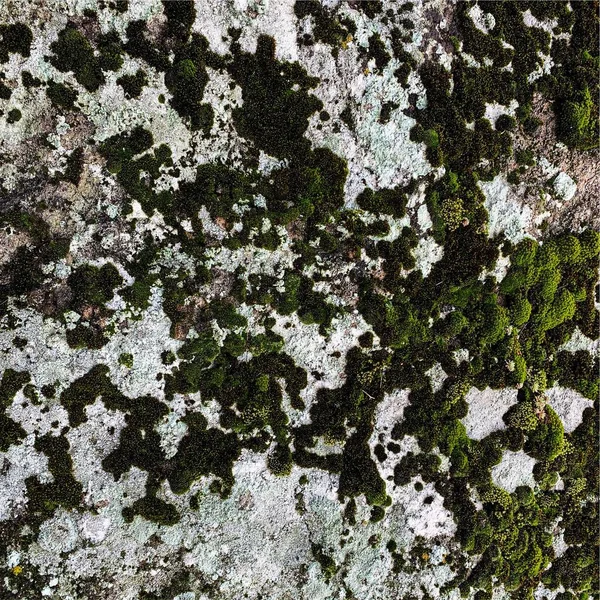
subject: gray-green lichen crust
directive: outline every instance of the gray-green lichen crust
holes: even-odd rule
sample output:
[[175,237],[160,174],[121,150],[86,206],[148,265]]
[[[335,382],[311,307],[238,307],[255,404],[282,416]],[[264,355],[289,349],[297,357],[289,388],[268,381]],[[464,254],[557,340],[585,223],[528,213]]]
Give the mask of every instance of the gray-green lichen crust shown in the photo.
[[391,0],[86,0],[4,1],[0,9],[0,599],[134,600],[441,599],[598,599],[599,221],[593,204],[598,187],[598,2]]

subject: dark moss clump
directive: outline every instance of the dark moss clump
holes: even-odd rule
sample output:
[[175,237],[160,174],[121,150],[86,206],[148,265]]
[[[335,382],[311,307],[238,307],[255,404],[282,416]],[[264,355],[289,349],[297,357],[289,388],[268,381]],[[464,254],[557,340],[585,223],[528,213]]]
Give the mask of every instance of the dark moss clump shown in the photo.
[[21,119],[22,115],[21,111],[16,108],[12,108],[8,113],[7,118],[7,122],[8,124],[12,124],[17,122]]
[[383,12],[383,2],[380,0],[363,0],[355,5],[354,8],[363,12],[371,19],[375,19],[379,14]]
[[66,27],[59,33],[58,40],[51,44],[51,49],[55,55],[49,58],[52,65],[62,72],[73,72],[78,82],[89,91],[96,91],[104,81],[104,76],[99,61],[94,54],[93,46],[81,32],[72,23],[68,23]]
[[66,339],[70,348],[77,349],[87,348],[90,349],[100,349],[108,342],[108,338],[104,333],[101,327],[93,323],[78,323],[74,328],[66,331]]
[[[213,111],[210,105],[201,103],[205,86],[208,81],[208,75],[206,69],[206,60],[208,48],[208,40],[199,34],[193,34],[192,39],[188,45],[184,46],[177,52],[172,66],[165,75],[165,84],[173,96],[171,103],[173,107],[184,120],[188,121],[192,130],[200,130],[209,131],[213,121]],[[177,4],[169,1],[168,5]]]
[[340,114],[340,119],[351,131],[355,130],[356,125],[352,109],[350,105],[346,105]]
[[424,130],[418,123],[411,132],[411,140],[418,142],[423,142],[427,148],[437,148],[439,145],[439,135],[436,129],[430,129]]
[[101,144],[100,149],[101,154],[107,158],[107,168],[114,173],[119,173],[123,167],[136,155],[141,153],[153,146],[153,138],[151,132],[139,126],[130,132],[116,135],[109,138]]
[[[307,75],[303,68],[296,63],[281,63],[275,59],[275,44],[273,38],[262,35],[258,37],[256,54],[252,55],[234,49],[234,60],[229,69],[233,77],[243,90],[243,106],[234,110],[233,114],[234,124],[240,135],[253,141],[257,147],[278,158],[288,158],[301,156],[310,150],[310,142],[303,137],[310,116],[323,108],[321,101],[306,91],[317,85],[318,80]],[[296,84],[300,88],[297,92],[291,88]]]
[[574,7],[571,13],[560,15],[570,22],[565,24],[567,29],[571,26],[572,43],[567,44],[563,41],[556,41],[552,47],[552,58],[559,66],[554,67],[550,76],[546,77],[543,82],[546,86],[545,92],[554,99],[554,106],[557,116],[557,134],[567,145],[582,150],[586,150],[597,147],[599,142],[598,99],[600,84],[597,76],[599,55],[599,27],[600,19],[594,6],[587,3],[583,3]]
[[[380,506],[386,506],[388,502],[385,485],[372,458],[368,441],[372,432],[372,419],[376,405],[383,393],[380,386],[390,357],[385,351],[380,351],[371,356],[355,347],[347,355],[347,370],[348,378],[341,388],[332,390],[320,389],[317,395],[317,401],[310,409],[311,424],[301,426],[294,430],[294,461],[301,466],[322,468],[340,473],[338,493],[340,500],[364,494],[369,504]],[[314,446],[317,436],[333,442],[343,444],[344,449],[340,460],[333,455],[324,460],[309,450]],[[353,427],[357,430],[347,438],[346,427]]]
[[56,508],[61,506],[68,510],[80,507],[83,490],[82,484],[73,477],[73,464],[69,451],[70,446],[66,437],[47,434],[36,439],[35,449],[44,453],[48,458],[48,467],[53,476],[52,483],[41,484],[35,476],[26,479],[29,514],[35,527],[51,516]]
[[360,208],[377,214],[388,214],[400,219],[404,215],[408,198],[404,189],[400,187],[381,190],[374,192],[369,188],[364,188],[366,189],[357,196],[357,203]]
[[573,353],[565,351],[559,352],[556,358],[555,369],[551,371],[552,376],[558,380],[561,385],[574,389],[590,400],[595,400],[600,392],[600,381],[599,377],[600,369],[598,358],[593,358],[588,351],[581,350]]
[[381,478],[377,468],[370,456],[370,451],[367,439],[363,431],[362,434],[356,434],[350,437],[344,446],[343,463],[338,493],[342,501],[346,496],[352,497],[364,493],[368,503],[379,506],[385,504],[386,500],[385,483]]
[[131,522],[136,515],[139,515],[147,520],[155,522],[164,525],[174,525],[180,520],[180,516],[175,506],[153,496],[146,496],[135,501],[132,506],[124,508],[122,512],[124,518],[126,522]]
[[513,131],[516,127],[516,119],[512,116],[505,114],[501,114],[497,119],[495,123],[495,129],[498,131]]
[[[350,19],[344,19],[340,20],[329,10],[316,0],[296,0],[294,7],[294,12],[298,19],[306,17],[312,17],[313,23],[312,32],[315,40],[325,43],[333,47],[332,54],[337,57],[338,48],[357,30],[354,24]],[[299,38],[298,43],[303,43],[307,45],[314,43],[309,35],[308,40]]]
[[180,43],[185,43],[189,37],[192,26],[196,17],[196,13],[193,0],[186,0],[175,2],[168,0],[162,0],[163,6],[163,11],[167,18],[167,35]]
[[72,308],[80,310],[87,305],[94,305],[99,306],[103,305],[113,297],[115,288],[122,284],[123,280],[115,266],[108,263],[99,268],[92,265],[83,265],[79,267],[69,275],[67,282],[73,293]]
[[105,405],[121,406],[124,401],[124,397],[118,391],[110,382],[107,376],[109,368],[103,365],[98,365],[90,370],[88,373],[74,381],[69,387],[61,393],[60,399],[61,403],[69,414],[69,419],[70,425],[75,427],[86,421],[85,408],[87,405],[91,404],[101,395]]
[[374,33],[369,37],[368,44],[368,49],[367,53],[370,58],[374,58],[376,66],[380,70],[385,68],[389,62],[391,58],[386,49],[385,45],[381,39],[380,34]]
[[179,194],[175,198],[175,210],[178,214],[187,215],[191,219],[194,230],[201,230],[200,224],[197,220],[197,213],[203,204],[213,217],[221,217],[227,221],[232,221],[236,218],[232,208],[234,204],[250,196],[252,180],[245,177],[237,171],[220,164],[204,164],[197,167],[195,182],[182,183]]
[[99,53],[99,64],[101,69],[107,71],[117,71],[123,66],[123,52],[121,39],[117,33],[111,30],[110,32],[99,35],[97,42],[97,46]]
[[64,172],[58,177],[62,180],[67,181],[78,187],[84,167],[84,152],[82,147],[78,147],[71,152],[67,158],[67,164]]
[[146,489],[148,495],[153,495],[157,489],[158,482],[164,479],[168,464],[160,445],[160,436],[154,429],[154,424],[169,411],[167,407],[155,399],[150,397],[137,398],[135,407],[130,401],[124,409],[128,409],[127,426],[122,430],[119,443],[116,449],[106,456],[102,463],[104,469],[112,474],[116,481],[133,466],[148,472],[148,481]]
[[79,94],[69,86],[63,84],[50,81],[46,93],[47,96],[54,107],[68,110],[72,110],[76,108],[75,103]]
[[184,419],[189,428],[186,436],[182,439],[177,453],[173,460],[173,469],[168,478],[171,489],[176,493],[183,493],[188,490],[192,483],[204,475],[212,474],[220,478],[222,486],[221,493],[233,485],[232,464],[239,456],[241,449],[235,434],[225,433],[217,429],[206,429],[206,420],[200,414],[194,414]]
[[[42,269],[43,265],[61,259],[67,254],[69,247],[69,239],[56,236],[51,233],[46,222],[34,214],[16,211],[3,214],[3,222],[20,231],[24,231],[30,236],[32,244],[19,246],[9,262],[4,266],[4,283],[0,285],[0,312],[5,313],[8,296],[18,297],[37,289],[42,285],[46,277]],[[23,273],[28,273],[28,277],[23,277]]]
[[138,69],[136,73],[132,75],[123,75],[117,79],[117,83],[122,87],[127,98],[138,98],[140,95],[143,89],[147,84],[147,77],[145,71]]
[[12,92],[11,88],[6,85],[2,80],[2,76],[0,74],[0,99],[3,100],[7,100],[11,98]]
[[392,111],[393,111],[399,108],[398,104],[394,102],[383,102],[378,120],[379,122],[383,124],[387,123],[390,119]]
[[150,65],[159,71],[165,72],[170,66],[169,52],[164,48],[156,46],[146,37],[147,31],[147,25],[146,21],[140,20],[135,21],[131,21],[127,27],[126,33],[127,39],[124,48],[131,56],[145,60]]
[[[114,136],[102,143],[99,150],[107,159],[107,170],[117,174],[117,180],[129,195],[140,202],[145,211],[151,213],[154,208],[159,209],[169,219],[173,201],[173,194],[167,190],[156,193],[153,188],[154,182],[161,176],[161,166],[172,167],[171,150],[164,144],[160,145],[150,153],[146,153],[142,156],[134,158],[137,154],[142,153],[153,145],[153,138],[151,133],[141,127],[137,127],[130,132]],[[137,287],[142,284],[146,287],[156,277],[148,273],[144,268],[130,265],[131,272],[136,277]],[[192,254],[191,247],[200,240],[195,242],[187,237],[183,238],[184,250]],[[153,242],[141,255],[149,257],[148,252],[154,256],[156,249]],[[180,226],[174,225],[181,231]]]
[[0,451],[6,452],[11,444],[15,444],[25,437],[26,433],[21,426],[5,414],[5,410],[9,407],[11,402],[15,395],[30,379],[29,373],[15,371],[7,368],[4,372],[0,381]]
[[324,576],[327,581],[337,574],[338,568],[334,560],[328,555],[324,551],[322,545],[312,543],[311,546],[312,553],[315,559],[320,565]]
[[533,166],[535,163],[535,159],[534,155],[532,151],[528,149],[519,150],[515,153],[515,157],[517,164],[527,166]]
[[290,475],[292,467],[292,454],[289,448],[286,446],[277,445],[268,457],[267,464],[270,471],[274,474],[280,476],[286,476]]
[[21,73],[21,78],[23,85],[27,88],[38,87],[42,85],[42,81],[38,78],[33,77],[29,71],[23,70]]
[[588,150],[598,146],[599,130],[599,126],[597,116],[598,111],[596,105],[588,88],[584,88],[584,90],[578,94],[574,95],[572,99],[563,101],[558,107],[558,128],[560,135],[567,145],[582,150]]
[[31,30],[26,24],[17,22],[13,24],[4,24],[0,25],[0,63],[4,63],[8,61],[10,53],[17,53],[24,57],[30,57],[30,47],[33,40],[33,36]]

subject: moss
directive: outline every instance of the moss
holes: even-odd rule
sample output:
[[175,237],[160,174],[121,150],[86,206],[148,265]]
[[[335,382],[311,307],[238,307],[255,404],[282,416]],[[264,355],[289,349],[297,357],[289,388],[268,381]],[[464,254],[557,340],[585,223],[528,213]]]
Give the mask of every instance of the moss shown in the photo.
[[193,131],[203,129],[206,133],[210,130],[213,120],[213,114],[211,105],[201,103],[205,87],[208,81],[208,75],[206,69],[206,55],[208,47],[208,42],[204,37],[194,33],[191,42],[179,50],[176,55],[172,66],[165,75],[165,84],[174,97],[170,102],[173,107]]
[[18,337],[20,336],[16,336],[13,340],[13,345],[20,350],[23,350],[26,346],[28,342],[28,340],[24,338]]
[[429,454],[422,454],[416,455],[409,451],[394,468],[394,483],[397,485],[405,485],[409,483],[414,476],[420,475],[426,483],[436,478],[436,473],[440,463],[439,457]]
[[122,45],[120,37],[116,32],[110,30],[110,32],[99,35],[97,44],[99,55],[98,59],[101,70],[117,71],[123,66]]
[[340,478],[338,494],[341,500],[345,498],[364,494],[368,503],[378,507],[386,501],[386,488],[385,483],[381,478],[377,468],[370,455],[370,450],[367,442],[361,434],[353,434],[346,443],[343,454],[343,466]]
[[563,290],[558,292],[551,305],[537,316],[536,323],[543,332],[557,327],[564,322],[571,319],[575,315],[576,303],[572,293],[567,290]]
[[80,310],[87,305],[94,305],[101,306],[113,298],[115,289],[123,283],[123,280],[115,266],[111,263],[107,263],[101,267],[97,267],[92,265],[83,265],[74,270],[67,279],[67,283],[73,292],[73,299],[70,306],[75,310]]
[[368,331],[360,335],[358,340],[361,347],[364,348],[368,348],[372,347],[374,340],[374,336],[372,332]]
[[99,149],[101,154],[107,158],[107,169],[113,173],[119,173],[131,160],[135,156],[152,147],[154,141],[151,132],[139,126],[131,131],[110,137],[101,144]]
[[6,452],[11,444],[16,444],[27,435],[19,423],[14,421],[5,414],[5,410],[10,406],[11,402],[15,395],[30,379],[29,373],[15,371],[7,368],[4,372],[0,381],[0,451]]
[[63,436],[55,436],[48,434],[37,438],[34,445],[35,449],[46,454],[48,461],[48,469],[53,476],[53,482],[41,485],[36,477],[26,478],[27,494],[29,500],[28,507],[36,522],[40,523],[51,516],[57,507],[61,506],[68,510],[76,508],[80,505],[83,489],[83,485],[73,477],[73,464],[69,451],[70,446],[68,440]]
[[[47,223],[35,214],[16,211],[11,211],[4,214],[4,222],[9,224],[17,230],[26,232],[32,241],[29,246],[19,246],[8,263],[4,268],[4,282],[0,287],[0,297],[5,307],[9,296],[18,297],[37,289],[47,278],[41,266],[50,262],[58,260],[67,254],[70,240],[53,235],[50,231]],[[28,272],[28,277],[23,277],[24,272]]]
[[595,558],[595,547],[591,544],[586,544],[579,547],[576,546],[568,548],[565,553],[553,562],[552,567],[544,578],[544,582],[554,587],[561,585],[568,589],[583,590],[581,591],[591,590],[593,585],[595,585],[597,570]]
[[143,89],[148,83],[146,72],[139,68],[136,73],[132,75],[127,74],[122,76],[117,79],[117,84],[122,87],[127,98],[138,98],[141,94]]
[[232,304],[225,302],[215,302],[211,304],[210,309],[212,313],[222,327],[232,329],[247,326],[247,319],[238,313]]
[[527,134],[531,135],[535,134],[537,130],[538,130],[542,123],[541,119],[534,117],[527,117],[523,123],[523,129]]
[[597,106],[592,99],[590,91],[587,87],[577,96],[577,101],[573,100],[566,101],[558,107],[558,133],[568,146],[582,150],[588,150],[598,146],[598,138],[599,134],[597,114]]
[[374,506],[373,508],[372,506],[371,512],[370,521],[374,523],[383,520],[383,519],[385,515],[385,511],[382,507],[378,506]]
[[340,114],[340,119],[351,131],[355,130],[356,125],[352,109],[350,105],[346,105]]
[[540,460],[552,461],[562,453],[564,446],[564,430],[561,420],[551,407],[547,406],[543,409],[545,414],[544,419],[539,422],[535,430],[529,433],[527,441],[525,445],[525,450]]
[[[254,55],[238,52],[234,53],[234,60],[229,69],[235,81],[242,87],[243,99],[243,107],[234,109],[233,114],[234,125],[241,136],[253,141],[256,147],[278,158],[288,158],[301,156],[310,150],[310,144],[303,135],[308,125],[308,118],[315,112],[322,110],[322,103],[314,96],[308,94],[307,90],[316,86],[318,80],[309,76],[297,63],[281,63],[275,60],[275,44],[273,39],[260,34],[257,43],[257,49]],[[297,91],[292,90],[293,85],[300,86]]]
[[[164,454],[160,446],[160,436],[153,428],[154,423],[167,412],[166,407],[150,400],[141,404],[153,410],[150,414],[142,415],[138,412],[131,415],[128,420],[128,424],[121,432],[119,443],[116,449],[109,453],[102,461],[102,467],[117,480],[133,466],[148,472],[150,478],[164,478],[160,468],[165,462]],[[160,412],[156,409],[160,408]]]
[[233,483],[232,467],[233,463],[239,456],[241,449],[235,434],[225,433],[218,429],[206,429],[206,420],[200,414],[193,414],[185,417],[184,421],[188,426],[188,432],[181,441],[177,453],[173,459],[173,468],[168,477],[169,484],[174,493],[180,494],[186,492],[194,481],[205,475],[213,474],[221,479],[226,488],[230,488]]
[[2,81],[0,76],[0,99],[3,100],[9,100],[12,94],[12,90]]
[[87,324],[78,324],[75,328],[71,329],[66,332],[66,340],[70,348],[75,349],[80,349],[84,348],[93,349],[100,349],[109,341],[100,328],[92,324],[93,325]]
[[69,421],[71,426],[77,426],[86,421],[85,406],[94,402],[96,398],[102,395],[105,398],[112,397],[118,403],[122,400],[122,396],[117,390],[109,381],[107,376],[109,368],[104,365],[98,365],[90,370],[87,374],[77,379],[65,390],[61,394],[60,399],[61,403],[69,414]]
[[523,149],[525,150],[520,150],[515,153],[516,160],[519,165],[532,166],[535,164],[535,158],[532,150],[528,149]]
[[598,376],[598,360],[592,358],[588,351],[582,350],[573,353],[562,351],[557,355],[552,375],[557,378],[561,385],[577,390],[583,395],[591,400],[595,400],[597,396],[600,382]]
[[16,108],[12,108],[8,113],[7,118],[7,122],[8,124],[12,124],[17,122],[21,119],[22,115],[21,111]]
[[580,258],[582,261],[586,261],[598,256],[600,253],[600,232],[590,229],[586,229],[579,235],[580,249]]
[[509,131],[514,131],[516,127],[516,119],[512,116],[505,114],[501,114],[497,119],[495,123],[495,129],[500,132]]
[[76,91],[75,91],[67,85],[50,81],[47,88],[46,93],[54,107],[68,110],[72,110],[76,108],[75,105],[78,95]]
[[416,124],[411,130],[410,135],[411,140],[417,142],[421,142],[425,144],[427,148],[437,148],[439,145],[439,136],[438,132],[434,129],[429,129],[425,130],[420,124]]
[[167,50],[156,46],[146,37],[147,29],[147,25],[146,21],[140,20],[134,20],[129,23],[126,30],[127,41],[123,47],[131,56],[145,60],[150,65],[159,71],[166,72],[170,65],[169,54]]
[[395,102],[391,101],[387,101],[382,103],[382,104],[378,121],[383,124],[389,122],[391,115],[392,111],[397,110],[400,106]]
[[370,19],[375,19],[383,10],[383,2],[380,0],[364,0],[356,5],[356,9],[361,11],[365,13]]
[[121,353],[118,360],[119,364],[126,367],[126,368],[131,369],[133,366],[133,355],[129,353]]
[[273,451],[268,455],[267,464],[269,469],[274,475],[281,476],[286,476],[290,475],[292,468],[292,453],[288,447],[277,445]]
[[55,397],[55,393],[56,393],[55,387],[49,384],[48,384],[41,387],[40,390],[44,397],[50,399]]
[[519,327],[525,324],[530,318],[532,311],[532,305],[526,297],[515,297],[509,306],[509,310],[510,320],[513,325]]
[[24,69],[21,73],[21,80],[25,88],[29,89],[30,88],[40,87],[42,85],[42,81],[38,78],[33,77],[31,73]]
[[57,41],[53,42],[50,47],[55,54],[49,59],[52,65],[62,72],[73,72],[77,81],[89,91],[96,91],[104,82],[104,77],[98,60],[94,54],[94,50],[91,44],[83,34],[77,30],[74,24],[68,23],[66,27],[59,32]]
[[26,58],[30,56],[30,49],[33,39],[33,35],[30,28],[24,23],[17,22],[12,24],[0,24],[0,63],[4,63],[8,61],[10,53],[17,53]]
[[312,32],[315,39],[336,48],[344,44],[350,34],[354,32],[352,26],[352,21],[340,21],[332,12],[315,0],[296,0],[294,7],[294,12],[298,20],[307,17],[312,17],[313,21],[313,25]]
[[135,501],[132,506],[123,508],[122,513],[126,522],[131,522],[136,515],[140,515],[147,520],[163,525],[173,525],[180,521],[180,516],[175,506],[160,499],[153,496],[146,496]]
[[338,568],[334,560],[324,552],[322,545],[311,543],[311,549],[313,556],[320,566],[323,574],[326,580],[329,580],[337,574]]
[[408,198],[404,189],[400,187],[389,189],[385,189],[374,192],[370,188],[366,188],[357,196],[357,203],[360,208],[374,213],[378,215],[383,214],[388,214],[400,219],[404,216]]
[[67,181],[78,187],[84,167],[84,152],[82,147],[78,147],[71,152],[67,158],[67,163],[65,171],[60,177],[60,179]]
[[497,298],[490,298],[490,303],[485,306],[481,313],[481,321],[478,322],[475,333],[478,338],[480,344],[491,345],[497,342],[505,336],[509,324],[509,320],[506,309],[496,304]]
[[441,335],[447,338],[455,337],[461,333],[469,324],[468,320],[460,310],[456,310],[447,315],[444,319],[440,319],[434,326],[435,330]]
[[459,198],[449,198],[443,202],[440,208],[440,215],[442,218],[447,229],[453,231],[462,225],[466,215],[462,200]]
[[558,258],[561,263],[570,264],[579,263],[581,252],[581,245],[578,238],[570,234],[565,234],[558,237],[554,240]]
[[383,69],[388,65],[391,58],[386,49],[385,45],[381,39],[380,35],[377,33],[373,33],[368,40],[368,56],[374,58],[377,69]]
[[[168,523],[177,517],[171,506],[156,500],[157,489],[166,480],[177,493],[184,493],[198,478],[211,477],[210,490],[226,497],[233,483],[233,466],[243,448],[265,453],[268,467],[277,475],[288,475],[294,464],[339,473],[339,499],[350,497],[345,518],[355,522],[356,496],[365,495],[374,521],[382,517],[389,499],[370,450],[375,409],[385,394],[397,389],[411,389],[403,421],[393,429],[393,438],[414,434],[423,453],[404,456],[394,471],[395,484],[413,483],[414,474],[434,484],[457,521],[457,538],[464,552],[483,556],[480,564],[455,584],[464,594],[472,587],[488,597],[494,580],[513,593],[527,595],[552,557],[548,537],[552,519],[563,517],[566,539],[588,545],[594,534],[578,524],[587,508],[580,507],[592,485],[597,429],[592,408],[573,437],[564,435],[539,398],[548,383],[558,382],[597,398],[597,363],[588,355],[557,352],[576,327],[595,335],[594,291],[600,236],[591,231],[512,245],[486,234],[487,215],[478,181],[503,169],[510,150],[512,122],[498,119],[495,130],[484,117],[486,102],[518,100],[520,122],[529,118],[530,91],[564,89],[559,97],[578,102],[559,76],[526,90],[519,79],[549,42],[544,35],[523,33],[522,10],[513,2],[489,4],[502,34],[479,35],[461,26],[463,8],[457,6],[456,26],[474,55],[491,58],[483,69],[472,69],[457,57],[450,74],[432,64],[421,69],[429,106],[415,112],[418,122],[411,136],[426,144],[431,164],[444,164],[446,176],[427,183],[427,206],[434,222],[434,236],[445,252],[426,278],[413,269],[416,234],[408,227],[391,242],[379,239],[388,232],[384,215],[403,218],[408,197],[417,186],[362,192],[357,199],[360,212],[343,209],[347,163],[326,149],[311,149],[304,137],[309,116],[323,109],[309,92],[316,83],[298,64],[276,61],[272,39],[260,38],[256,54],[244,53],[236,42],[240,32],[230,32],[232,53],[220,63],[243,89],[244,105],[237,111],[235,128],[253,144],[245,174],[223,165],[201,164],[193,182],[183,183],[177,192],[157,194],[151,188],[165,166],[176,177],[168,147],[155,148],[151,134],[140,128],[106,140],[98,147],[127,194],[140,202],[148,215],[157,207],[172,230],[167,242],[177,244],[197,263],[197,274],[171,273],[159,263],[157,244],[148,238],[126,267],[136,281],[128,287],[113,273],[81,266],[73,271],[73,307],[83,313],[88,303],[104,318],[115,288],[132,307],[145,308],[153,285],[163,286],[164,309],[175,327],[193,325],[200,337],[186,340],[177,355],[164,353],[163,363],[178,366],[165,376],[165,395],[198,393],[219,406],[219,428],[211,429],[199,414],[187,414],[188,431],[173,459],[166,459],[154,426],[169,408],[153,398],[127,398],[111,384],[106,367],[93,370],[61,394],[72,427],[86,420],[86,407],[98,398],[110,409],[125,412],[127,423],[116,448],[105,458],[104,467],[117,478],[133,466],[148,471],[146,497],[124,512],[127,519],[136,514]],[[348,265],[348,283],[358,295],[358,308],[377,335],[382,349],[374,348],[374,334],[364,334],[345,357],[345,383],[337,389],[320,388],[304,425],[290,426],[283,405],[284,389],[293,408],[305,409],[300,394],[308,378],[283,351],[283,339],[269,331],[275,320],[265,321],[266,333],[250,336],[236,306],[259,304],[258,313],[298,314],[305,323],[318,322],[324,335],[339,308],[315,286],[326,278],[320,262]],[[296,262],[283,278],[284,290],[273,277],[234,273],[237,283],[229,295],[200,308],[189,302],[212,276],[202,265],[206,245],[197,211],[203,205],[228,228],[227,248],[244,248],[250,227],[260,228],[266,219],[293,232]],[[152,44],[144,22],[128,25],[126,50],[164,71],[188,111],[200,111],[206,67],[216,63],[203,37],[188,39],[191,12],[189,6],[165,7],[168,28]],[[469,439],[460,420],[468,413],[465,390],[470,388],[520,386],[519,403],[504,416],[510,426],[479,441]],[[10,285],[3,288],[3,299],[40,287],[46,278],[41,268],[57,250],[44,254],[49,236],[31,215],[14,219],[36,242],[17,254],[8,271]],[[520,489],[509,498],[490,487],[490,471],[506,448],[537,456],[535,494]],[[96,346],[106,341],[97,317],[83,319],[68,335],[70,344]],[[391,35],[392,52],[407,75],[416,65],[403,48],[407,33],[401,29]],[[252,172],[259,149],[287,161],[267,177]],[[118,63],[120,39],[97,41],[100,68]],[[500,246],[512,265],[499,285],[489,273],[496,264]],[[443,388],[434,393],[427,372],[438,361],[449,376]],[[295,9],[317,25],[317,11],[335,15],[317,3],[298,3]],[[321,456],[313,451],[318,439],[343,445],[343,453]],[[383,278],[376,283],[360,259],[363,254],[382,263]],[[375,445],[375,459],[386,460],[402,446],[395,442]],[[242,232],[233,231],[237,206],[248,205]],[[229,331],[222,344],[213,339],[212,318]],[[273,233],[259,237],[257,244],[273,249],[280,241]],[[487,499],[478,511],[469,498],[474,486]],[[450,458],[450,472],[440,472],[436,448]],[[470,360],[455,364],[450,352],[468,348]],[[395,567],[418,568],[392,549]],[[514,54],[500,48],[503,35],[516,42]],[[549,491],[559,472],[565,483],[565,492]],[[257,193],[266,198],[266,209],[247,203]],[[514,58],[515,72],[498,72],[500,65]],[[189,218],[194,232],[188,237],[179,224]],[[386,121],[394,107],[385,105],[379,119]],[[577,75],[592,92],[586,71]],[[350,233],[346,238],[336,234],[338,225]],[[121,356],[121,363],[131,367],[131,356]],[[350,122],[352,106],[341,115]],[[34,281],[23,282],[25,269]],[[580,36],[567,46],[581,46]]]
[[517,502],[522,506],[531,506],[535,502],[535,498],[533,490],[527,486],[518,486],[515,490],[515,494]]
[[196,15],[193,0],[187,0],[176,2],[172,2],[168,0],[162,0],[163,7],[163,11],[167,18],[167,34],[181,44],[185,43],[189,37]]

